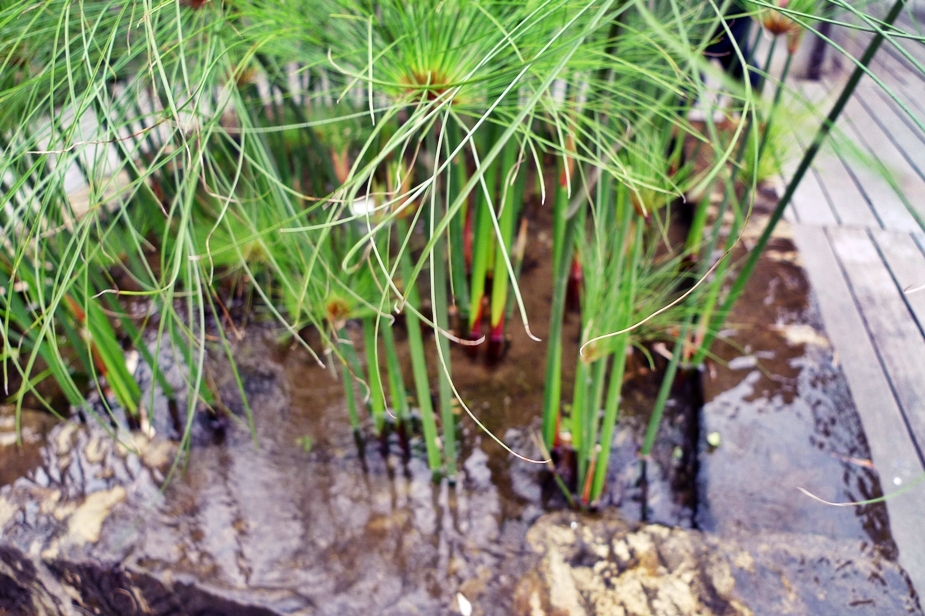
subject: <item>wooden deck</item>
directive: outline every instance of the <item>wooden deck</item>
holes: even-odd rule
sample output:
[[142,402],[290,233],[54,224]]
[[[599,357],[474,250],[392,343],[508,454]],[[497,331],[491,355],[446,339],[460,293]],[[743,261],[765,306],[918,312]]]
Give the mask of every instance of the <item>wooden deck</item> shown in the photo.
[[[886,494],[898,492],[925,474],[925,290],[912,291],[925,283],[925,133],[901,107],[908,107],[925,125],[925,78],[904,53],[885,43],[873,62],[872,72],[894,91],[897,101],[866,76],[836,126],[834,140],[821,150],[811,172],[797,192],[787,216],[840,365],[865,428],[874,463]],[[920,594],[925,592],[925,482],[887,500],[892,532],[899,549],[899,558]],[[853,65],[843,60],[841,71],[825,76],[821,82],[794,82],[795,86],[827,113]],[[856,57],[863,51],[865,36],[845,31],[835,33],[835,40]],[[903,47],[918,63],[925,65],[925,47],[911,42]],[[805,147],[812,132],[796,135]]]

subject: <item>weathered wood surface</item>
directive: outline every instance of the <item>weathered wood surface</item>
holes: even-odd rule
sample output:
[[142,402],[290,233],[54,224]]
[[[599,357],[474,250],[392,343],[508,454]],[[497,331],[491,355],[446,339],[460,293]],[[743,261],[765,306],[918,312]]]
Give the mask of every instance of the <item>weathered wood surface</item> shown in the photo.
[[893,390],[917,443],[925,443],[925,359],[925,341],[890,270],[883,261],[866,230],[834,227],[828,230],[833,249],[840,262],[866,326],[873,340]]
[[[817,170],[822,188],[827,197],[838,223],[855,226],[879,226],[880,222],[870,204],[863,197],[859,199],[861,193],[853,175],[836,151],[832,141],[826,141],[814,160],[814,168]],[[829,90],[820,83],[803,82],[799,87],[804,96],[826,113],[832,101]],[[808,147],[812,135],[802,135],[796,132],[795,137],[801,149]]]
[[[925,473],[925,287],[925,151],[925,79],[914,63],[925,64],[925,46],[907,40],[900,44],[907,55],[887,43],[871,64],[872,71],[892,92],[885,92],[872,77],[865,76],[832,133],[834,140],[820,151],[809,185],[797,193],[792,208],[798,220],[793,232],[830,337],[865,428],[874,463],[887,495],[903,488]],[[925,483],[887,500],[893,536],[899,548],[899,558],[920,594],[925,592],[925,534],[920,530],[925,509]],[[821,84],[794,84],[819,110],[826,114],[854,65],[843,60],[841,74],[827,76]],[[835,33],[835,40],[855,57],[860,56],[871,34],[844,31]],[[802,147],[806,147],[810,135],[796,135]]]
[[858,89],[855,100],[889,137],[918,175],[925,180],[925,135],[903,111],[877,87],[873,87],[865,80]]
[[[925,182],[894,139],[877,119],[877,110],[865,105],[857,98],[851,98],[844,109],[844,118],[840,125],[848,127],[846,133],[855,139],[863,157],[858,166],[872,177],[870,187],[863,179],[860,184],[870,198],[871,193],[882,195],[884,202],[882,210],[897,209],[902,214],[891,216],[892,226],[912,232],[919,230],[925,220],[925,203],[920,199],[925,193]],[[914,156],[920,157],[925,147],[919,142],[918,148],[908,144]],[[907,125],[904,134],[918,140]],[[890,110],[888,106],[883,110],[886,117]]]
[[[886,228],[911,232],[922,228],[910,210],[912,206],[902,190],[894,189],[885,175],[894,169],[884,167],[880,152],[868,146],[867,139],[877,138],[857,103],[849,103],[830,139],[819,152],[817,167],[822,177],[822,184],[841,224],[845,225]],[[833,80],[820,83],[803,83],[800,90],[826,113],[840,90],[839,83]],[[895,159],[905,160],[889,139],[885,137],[876,142],[881,146],[886,143],[896,152]],[[798,138],[804,147],[808,138]],[[900,177],[895,173],[890,173],[890,178]],[[852,123],[852,114],[857,117]]]
[[[925,336],[925,253],[912,235],[873,230],[871,234],[898,287],[902,293],[902,297],[914,317],[920,332]],[[920,358],[924,363],[925,358]]]
[[[832,208],[827,195],[822,186],[818,165],[813,165],[805,175],[792,198],[789,212],[794,216],[787,219],[791,222],[800,222],[817,225],[835,225],[839,222]],[[784,182],[788,182],[799,164],[799,155],[794,154],[782,162],[782,173]],[[801,147],[805,147],[796,131],[794,131],[794,139],[798,141]]]
[[[824,320],[826,330],[838,355],[840,366],[847,379],[853,400],[861,416],[874,464],[880,476],[885,495],[891,494],[912,482],[924,472],[920,453],[911,436],[901,409],[896,400],[865,322],[857,309],[852,291],[830,244],[826,230],[818,226],[796,225],[794,235]],[[925,507],[925,489],[919,487],[886,500],[886,504],[890,518],[891,531],[899,549],[900,564],[908,571],[917,589],[925,588],[925,547],[922,540],[921,517]]]

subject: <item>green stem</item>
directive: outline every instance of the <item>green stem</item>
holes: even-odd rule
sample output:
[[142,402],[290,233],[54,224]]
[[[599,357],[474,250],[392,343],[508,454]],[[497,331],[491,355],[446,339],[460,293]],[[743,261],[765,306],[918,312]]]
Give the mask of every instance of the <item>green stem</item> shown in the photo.
[[[708,264],[715,246],[724,215],[729,203],[730,194],[729,189],[733,190],[737,176],[737,172],[745,155],[748,137],[751,128],[753,116],[749,115],[745,128],[742,133],[742,142],[739,146],[722,203],[719,209],[712,233],[706,249],[701,251],[703,262]],[[687,237],[686,248],[692,253],[701,245],[704,226],[705,227],[711,199],[712,183],[698,206]],[[765,82],[765,77],[770,69],[778,38],[774,38],[771,43],[766,55],[764,64],[755,88],[756,98],[760,99]],[[740,212],[736,211],[736,219],[741,218]],[[707,267],[701,267],[702,273],[706,273]],[[721,280],[717,275],[716,280]],[[762,32],[759,27],[758,33]],[[750,50],[750,54],[755,52]]]
[[572,440],[572,445],[577,455],[578,483],[580,488],[588,446],[585,426],[586,402],[589,385],[589,364],[579,358],[576,368],[570,424]]
[[[527,219],[521,218],[519,229],[515,243],[516,250],[514,250],[512,255],[514,259],[514,270],[516,278],[519,280],[523,264],[527,238]],[[508,294],[504,318],[507,323],[512,317],[516,302],[513,294]]]
[[673,353],[665,372],[647,428],[640,454],[643,458],[647,457],[651,452],[664,411],[677,371],[683,352],[687,335],[691,322],[689,316],[682,326],[680,335],[676,341]]
[[593,482],[589,476],[589,472],[596,472],[596,467],[589,471],[596,460],[600,462],[596,453],[600,448],[597,438],[600,412],[604,389],[606,370],[608,364],[609,354],[595,361],[590,368],[589,395],[585,401],[584,426],[585,449],[581,460],[579,478],[579,494],[583,505],[587,505],[590,499],[586,497],[590,492]]
[[[502,156],[500,181],[502,185],[500,189],[502,209],[498,221],[501,234],[500,241],[505,244],[508,254],[513,246],[515,223],[520,209],[523,192],[523,185],[526,173],[520,173],[511,183],[509,176],[516,163],[518,145],[515,140],[510,140]],[[492,333],[496,334],[495,329],[501,326],[507,301],[509,282],[509,278],[503,250],[496,250],[495,257],[491,304],[491,319]]]
[[551,310],[544,393],[542,430],[544,443],[549,449],[553,446],[558,419],[561,393],[562,333],[565,309],[566,291],[571,264],[571,247],[577,224],[577,215],[567,219],[568,201],[566,190],[560,185],[557,191],[554,206],[554,261],[555,275]]
[[[458,311],[459,327],[468,326],[469,316],[469,292],[466,268],[465,239],[465,229],[467,212],[468,208],[464,205],[454,217],[450,226],[450,247],[451,275],[453,294],[453,302]],[[457,191],[467,183],[466,157],[462,153],[452,163],[452,172],[449,177],[452,184],[451,191]],[[455,122],[450,122],[447,126],[447,137],[451,148],[455,148],[460,142],[459,127]]]
[[340,328],[337,333],[338,345],[343,359],[342,368],[342,376],[347,404],[350,423],[355,434],[359,434],[360,428],[356,399],[353,383],[354,378],[349,365],[353,363],[350,358],[355,356],[354,348],[349,338],[350,337],[345,326]]
[[[473,239],[473,257],[471,277],[471,284],[469,318],[468,327],[472,337],[478,337],[478,331],[481,327],[482,307],[484,296],[485,285],[491,262],[491,254],[496,240],[492,223],[491,202],[494,198],[498,177],[498,165],[493,164],[488,167],[483,176],[487,192],[484,188],[478,191],[474,223],[475,231]],[[503,161],[510,147],[510,140],[501,152]],[[486,133],[489,138],[494,131],[489,127]]]
[[[807,149],[786,190],[776,206],[755,246],[750,252],[744,266],[735,280],[721,308],[715,316],[711,327],[707,330],[702,346],[707,349],[727,317],[732,306],[742,293],[764,249],[803,177],[810,167],[814,159],[866,71],[867,67],[883,42],[884,37],[881,29],[874,37],[866,49],[832,109],[818,130],[811,144]],[[886,27],[892,25],[904,7],[904,0],[896,0],[883,22]]]
[[598,454],[592,485],[590,502],[594,503],[599,500],[606,478],[615,427],[619,412],[619,405],[627,356],[626,351],[629,339],[628,334],[618,335],[607,395],[605,403],[600,442],[601,448]]
[[453,395],[449,377],[451,370],[451,363],[449,341],[442,332],[448,331],[449,325],[447,300],[446,259],[446,240],[441,236],[434,245],[432,256],[433,269],[432,273],[433,285],[432,289],[434,322],[438,330],[435,334],[445,366],[438,366],[440,412],[443,425],[443,447],[447,478],[451,483],[455,481],[457,458],[457,451],[455,433],[456,422],[453,410]]
[[407,428],[408,424],[409,412],[407,397],[404,381],[391,325],[380,328],[380,334],[384,346],[392,406],[400,424]]
[[781,100],[785,82],[789,74],[794,54],[788,53],[774,96],[771,108],[768,115],[756,155],[757,155],[756,166],[761,160],[766,146],[769,140],[772,124]]
[[[733,210],[735,216],[724,249],[724,255],[731,249],[738,236],[738,232],[744,220],[736,190],[736,185],[739,171],[745,158],[750,133],[754,119],[754,115],[749,115],[736,153],[734,162],[725,185],[723,199],[718,209],[710,237],[701,253],[702,257],[698,276],[699,280],[708,274],[711,257],[716,246],[727,210],[732,202],[736,204]],[[712,280],[707,287],[705,300],[702,291],[691,296],[687,303],[694,313],[699,313],[700,321],[696,337],[701,340],[706,336],[705,331],[711,323],[712,316],[715,310],[729,264],[724,260],[717,267]],[[762,73],[756,86],[759,98],[766,82],[765,77],[770,69],[777,42],[777,37],[772,42],[766,55]],[[695,364],[701,360],[705,351],[703,346],[697,346]]]
[[[700,322],[698,334],[699,339],[706,340],[708,328],[718,325],[712,321],[717,306],[722,285],[730,265],[729,261],[725,260],[717,266],[714,276],[714,282],[709,286],[706,299],[696,303],[704,308],[700,318]],[[775,94],[771,109],[760,141],[757,153],[757,160],[760,161],[767,144],[772,121],[780,100],[783,89],[783,85],[790,70],[793,54],[788,54]],[[739,214],[731,227],[724,250],[725,253],[731,250],[738,237],[740,226],[743,221]],[[691,363],[696,366],[702,363],[709,349],[707,344],[699,344],[696,349]],[[727,193],[725,199],[737,200],[736,194]],[[741,207],[735,210],[740,213]]]
[[370,410],[374,423],[375,434],[380,435],[384,425],[386,405],[378,358],[378,349],[376,331],[378,317],[364,317],[362,321],[363,325],[365,348],[367,359],[368,384],[370,389]]
[[[405,311],[408,340],[417,399],[429,466],[435,478],[439,476],[442,467],[440,450],[437,441],[437,431],[427,371],[426,357],[420,320],[417,314],[420,304],[419,294],[415,285],[405,289],[407,305],[412,309]],[[403,280],[407,282],[410,278],[412,270],[409,253],[406,251],[401,254],[400,265]],[[406,237],[407,231],[404,221],[396,220],[399,237]]]

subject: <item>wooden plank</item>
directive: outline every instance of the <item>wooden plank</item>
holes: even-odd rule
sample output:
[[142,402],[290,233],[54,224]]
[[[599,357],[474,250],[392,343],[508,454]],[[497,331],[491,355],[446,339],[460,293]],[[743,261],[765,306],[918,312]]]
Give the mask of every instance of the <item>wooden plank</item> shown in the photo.
[[866,231],[858,229],[833,228],[828,230],[833,248],[842,265],[856,300],[908,424],[916,441],[920,446],[925,445],[925,356],[925,341],[896,284]]
[[[896,46],[887,41],[883,42],[887,52],[901,63],[918,78],[925,79],[922,69],[915,67],[915,62],[925,67],[925,48],[919,42],[905,38],[896,38],[896,42],[911,58],[905,57]],[[901,14],[895,24],[905,32],[921,36],[920,27]],[[881,19],[885,14],[885,9],[880,11],[870,11],[875,14]]]
[[[888,228],[910,232],[922,228],[909,211],[903,199],[882,176],[870,169],[867,163],[849,158],[851,147],[838,143],[838,139],[849,138],[852,144],[864,141],[863,137],[855,132],[843,114],[838,123],[837,129],[829,139],[835,139],[835,146],[830,142],[824,145],[819,155],[821,159],[819,164],[824,187],[828,193],[842,223],[850,225]],[[827,98],[839,89],[829,81],[818,83],[805,83],[800,85],[810,99],[827,104]],[[839,164],[832,159],[833,155],[838,158]]]
[[[906,106],[917,113],[921,112],[925,113],[925,103],[922,99],[921,93],[922,85],[920,81],[909,79],[909,71],[894,60],[887,54],[879,52],[872,61],[869,68]],[[843,35],[836,38],[836,42],[844,47],[849,52],[857,58],[863,53],[864,49],[860,42]],[[883,90],[880,86],[869,76],[865,76],[860,85]],[[854,64],[843,58],[843,71],[845,75],[854,69]]]
[[[885,228],[910,232],[921,229],[923,225],[919,221],[925,222],[925,205],[906,197],[925,194],[925,184],[892,141],[873,120],[859,103],[852,99],[846,105],[837,126],[856,144],[860,145],[863,155],[872,157],[872,161],[856,160],[851,162],[850,167],[869,203],[873,206]],[[848,165],[848,154],[841,157]],[[909,211],[914,207],[918,219]]]
[[[816,169],[813,165],[804,176],[792,198],[789,210],[793,211],[798,222],[803,224],[824,225],[837,225],[838,221],[823,189]],[[789,182],[800,161],[802,151],[793,151],[781,162],[781,175],[785,185]],[[799,143],[795,128],[786,132],[787,136],[795,145]],[[797,150],[803,149],[801,144]]]
[[831,141],[827,141],[820,150],[814,161],[823,188],[840,223],[844,225],[879,227],[881,223],[874,214],[868,202],[861,193],[855,181],[833,148]]
[[[856,124],[872,150],[888,165],[905,172],[920,164],[925,168],[925,153],[922,148],[925,143],[925,133],[912,119],[904,120],[907,115],[882,89],[865,79],[847,104],[844,112],[846,117]],[[917,180],[912,180],[915,186],[924,185]],[[925,96],[925,87],[921,93]]]
[[920,190],[925,186],[925,175],[920,171],[925,170],[925,135],[919,130],[910,128],[896,113],[893,106],[867,88],[860,87],[844,109],[847,116],[864,138],[870,152],[878,157],[885,165],[898,174],[897,179],[904,188]]
[[[910,85],[925,80],[925,73],[915,65],[925,63],[925,50],[922,50],[920,44],[906,39],[885,39],[878,54],[882,54],[888,62],[895,65],[902,74],[906,77],[905,82]],[[873,32],[863,32],[855,31],[855,39],[861,46],[866,46],[873,36]],[[885,7],[881,12],[873,5],[869,5],[863,10],[870,16],[881,19],[885,14]],[[852,15],[848,17],[851,22],[867,27],[871,27],[858,18]],[[907,29],[911,24],[900,19],[897,24],[900,28]]]
[[[838,221],[833,212],[828,199],[823,189],[816,168],[811,168],[803,177],[792,199],[792,205],[800,222],[804,224],[809,224],[822,226],[827,225],[837,225]],[[788,181],[792,174],[787,174]]]
[[917,82],[920,84],[925,81],[925,75],[920,68],[915,66],[915,62],[922,66],[922,59],[917,57],[917,54],[912,52],[912,49],[904,45],[903,49],[913,58],[911,59],[905,55],[894,45],[888,41],[884,41],[881,52],[889,56],[890,61],[895,62],[899,68],[907,77],[905,80],[906,85],[912,86]]
[[[821,226],[838,224],[838,220],[833,212],[828,199],[821,185],[817,172],[813,166],[809,171],[805,174],[791,200],[790,208],[794,211],[797,220],[801,223]],[[797,165],[799,164],[800,156],[790,156],[782,165],[782,174],[785,184],[789,182]]]
[[[867,110],[870,115],[890,137],[919,176],[925,179],[925,135],[920,128],[915,125],[897,105],[884,94],[876,92],[872,88],[859,87],[856,96],[859,103]],[[919,118],[925,122],[925,114]]]
[[904,114],[913,113],[921,119],[925,113],[925,100],[923,100],[923,86],[919,84],[915,86],[909,86],[885,80],[884,83],[890,89],[892,93],[908,110],[908,112],[901,107],[894,98],[868,76],[863,79],[860,84],[862,86],[872,88],[879,92],[896,109],[898,113]]
[[[879,250],[890,270],[897,286],[901,291],[914,288],[925,287],[925,256],[912,235],[880,230],[872,230],[871,234]],[[925,290],[913,293],[903,293],[903,298],[907,306],[915,318],[921,334],[925,337]],[[921,363],[925,363],[924,357]]]
[[[883,52],[881,48],[871,61],[868,67],[876,76],[886,83],[890,84],[905,85],[910,81],[907,71],[889,55]],[[871,38],[871,34],[840,28],[834,33],[833,40],[855,59],[860,58],[864,52]],[[844,73],[848,75],[856,66],[853,61],[839,54],[839,61]]]
[[[814,165],[818,172],[818,177],[839,222],[846,225],[879,227],[880,223],[867,201],[860,192],[858,186],[849,172],[832,147],[831,141],[827,140],[815,158]],[[801,82],[798,86],[808,100],[825,108],[828,91],[822,83]],[[808,145],[808,137],[796,135],[798,143],[805,149]]]
[[[799,225],[794,228],[794,237],[821,311],[825,328],[840,359],[840,364],[862,422],[875,467],[880,477],[884,493],[890,494],[899,489],[894,482],[898,478],[900,486],[908,484],[923,472],[921,457],[913,442],[896,400],[892,394],[880,362],[824,230],[820,228]],[[925,544],[922,540],[921,517],[925,507],[925,490],[919,488],[886,500],[892,534],[899,548],[899,562],[906,570],[920,594],[925,588]]]
[[[864,161],[858,160],[848,164],[845,157],[840,157],[843,163],[848,166],[851,174],[860,188],[861,198],[867,202],[874,210],[881,225],[866,225],[872,228],[879,226],[888,229],[910,232],[922,228],[907,208],[903,200],[885,178],[876,171],[868,167]],[[846,123],[842,123],[847,128],[851,128]],[[851,135],[856,139],[861,139],[856,135]]]

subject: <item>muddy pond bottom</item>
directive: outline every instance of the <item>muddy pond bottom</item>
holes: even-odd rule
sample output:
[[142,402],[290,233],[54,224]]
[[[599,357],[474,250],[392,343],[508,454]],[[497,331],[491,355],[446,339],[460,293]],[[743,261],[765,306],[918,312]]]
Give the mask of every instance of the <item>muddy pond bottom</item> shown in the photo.
[[[52,426],[42,414],[30,414],[25,448],[17,448],[8,411],[0,420],[0,614],[127,614],[472,615],[921,614],[917,594],[898,565],[884,505],[831,508],[802,494],[798,487],[829,501],[847,502],[880,496],[880,482],[843,377],[836,366],[792,243],[779,236],[772,244],[730,320],[729,344],[717,344],[718,362],[677,382],[652,459],[643,467],[636,456],[658,382],[645,361],[631,363],[603,507],[596,515],[569,512],[541,466],[515,459],[461,414],[459,472],[455,485],[432,482],[419,438],[405,448],[396,435],[358,447],[350,431],[341,385],[299,350],[280,346],[272,332],[252,327],[234,349],[254,414],[257,443],[244,421],[200,426],[188,460],[161,491],[177,446],[169,439],[122,432],[120,446],[95,424],[70,421]],[[454,376],[464,399],[488,429],[521,454],[539,457],[533,443],[542,401],[543,349],[514,328],[507,358],[490,368],[461,354],[454,355]],[[215,377],[231,408],[236,406],[233,380],[218,365]],[[543,266],[525,264],[524,289],[542,288]],[[541,307],[530,314],[536,323],[549,322]]]

